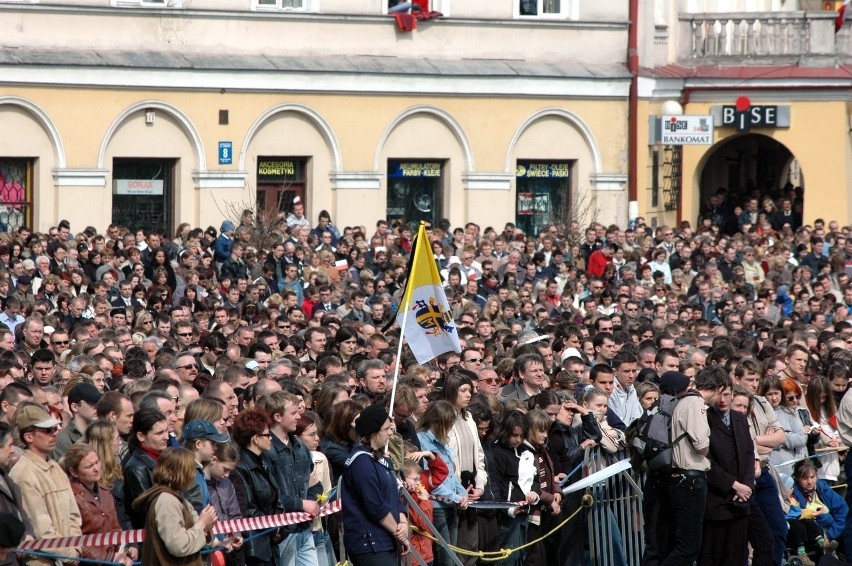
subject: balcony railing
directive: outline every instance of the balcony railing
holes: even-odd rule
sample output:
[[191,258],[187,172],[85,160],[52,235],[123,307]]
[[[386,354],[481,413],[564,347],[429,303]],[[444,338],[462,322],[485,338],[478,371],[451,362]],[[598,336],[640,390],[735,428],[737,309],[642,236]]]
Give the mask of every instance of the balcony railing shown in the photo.
[[[836,36],[834,32],[835,13],[829,11],[811,12],[693,13],[680,15],[679,56],[682,61],[701,59],[708,63],[727,64],[737,64],[745,59],[764,60],[768,63],[798,60],[807,57],[820,58],[838,56],[838,43],[847,44],[848,27]],[[844,42],[838,41],[842,33]]]

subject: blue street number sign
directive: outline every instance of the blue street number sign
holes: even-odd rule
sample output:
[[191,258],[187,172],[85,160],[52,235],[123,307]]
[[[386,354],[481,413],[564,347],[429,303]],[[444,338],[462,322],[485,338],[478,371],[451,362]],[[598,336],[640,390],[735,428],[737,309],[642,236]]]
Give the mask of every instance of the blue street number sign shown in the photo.
[[220,141],[218,147],[218,159],[219,165],[228,165],[232,164],[232,157],[233,149],[231,141]]

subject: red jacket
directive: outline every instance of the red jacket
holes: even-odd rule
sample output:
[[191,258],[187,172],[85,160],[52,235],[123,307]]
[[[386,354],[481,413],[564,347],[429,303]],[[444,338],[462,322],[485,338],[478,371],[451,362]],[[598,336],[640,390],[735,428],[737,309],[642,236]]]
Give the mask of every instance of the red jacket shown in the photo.
[[593,252],[589,258],[587,269],[587,273],[591,276],[596,277],[602,277],[605,272],[606,265],[611,262],[611,259],[606,257],[599,249],[598,251]]

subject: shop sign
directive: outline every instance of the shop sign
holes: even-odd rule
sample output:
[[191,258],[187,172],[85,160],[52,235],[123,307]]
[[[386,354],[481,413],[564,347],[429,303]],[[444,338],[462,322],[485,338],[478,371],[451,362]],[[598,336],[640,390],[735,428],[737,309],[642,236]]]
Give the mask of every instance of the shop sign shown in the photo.
[[257,180],[261,182],[268,181],[299,181],[303,180],[303,162],[300,160],[281,158],[258,158]]
[[150,196],[163,195],[164,189],[164,180],[126,179],[117,179],[113,181],[113,194],[118,195],[143,196]]
[[521,178],[568,178],[570,174],[570,162],[540,163],[518,162],[516,169],[516,177]]
[[714,125],[721,127],[735,127],[737,132],[747,132],[752,128],[774,128],[790,126],[790,107],[777,105],[752,105],[749,98],[742,96],[737,99],[734,105],[715,106],[710,109],[714,119]]
[[711,115],[663,115],[661,121],[661,142],[666,145],[713,145],[713,123]]
[[442,171],[442,162],[414,162],[400,161],[398,162],[390,162],[388,177],[393,178],[409,178],[413,177],[417,178],[426,177],[441,177]]

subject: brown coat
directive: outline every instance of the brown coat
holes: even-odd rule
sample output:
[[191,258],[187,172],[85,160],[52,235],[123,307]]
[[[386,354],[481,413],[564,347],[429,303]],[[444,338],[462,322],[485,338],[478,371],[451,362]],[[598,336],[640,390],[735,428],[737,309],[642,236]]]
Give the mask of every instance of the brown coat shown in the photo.
[[156,485],[133,501],[133,507],[139,511],[144,511],[146,516],[145,527],[145,541],[143,545],[141,560],[142,566],[202,566],[200,551],[206,543],[206,534],[197,521],[197,515],[181,495],[167,487],[160,485]]
[[[82,534],[106,533],[121,530],[117,517],[114,498],[110,490],[100,487],[98,489],[98,497],[77,480],[71,479],[71,487],[80,512],[82,523]],[[81,549],[83,558],[105,561],[114,561],[118,546],[99,546],[97,547],[85,547]]]

